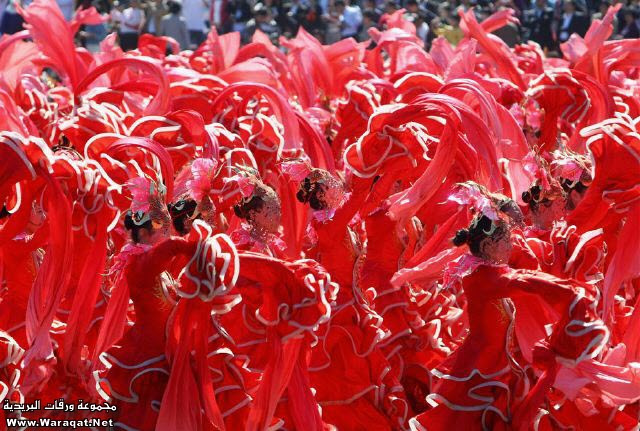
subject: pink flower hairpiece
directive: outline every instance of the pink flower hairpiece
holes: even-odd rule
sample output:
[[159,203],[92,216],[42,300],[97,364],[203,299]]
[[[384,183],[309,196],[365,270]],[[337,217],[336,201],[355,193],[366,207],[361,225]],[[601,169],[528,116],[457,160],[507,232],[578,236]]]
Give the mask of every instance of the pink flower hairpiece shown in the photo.
[[128,181],[127,185],[132,196],[131,210],[135,213],[147,213],[150,209],[150,205],[153,197],[162,196],[166,195],[166,188],[163,184],[159,184],[147,177],[137,177]]
[[212,184],[215,177],[218,164],[217,160],[203,158],[199,158],[194,160],[191,166],[191,172],[192,178],[186,182],[189,193],[194,200],[200,201],[209,194],[212,188]]
[[534,153],[530,152],[525,156],[524,161],[524,170],[530,174],[533,178],[539,181],[540,187],[544,190],[550,190],[552,187],[549,178],[549,174],[543,164],[547,163]]
[[328,209],[313,211],[313,215],[314,219],[320,222],[325,222],[331,219],[334,215],[336,210],[333,208],[326,208]]
[[483,214],[494,221],[500,219],[499,212],[496,208],[492,200],[481,191],[478,187],[466,183],[464,184],[460,184],[458,190],[449,196],[448,200],[455,202],[461,205],[467,205],[474,209],[478,212]]
[[298,182],[303,181],[306,176],[311,172],[311,167],[304,161],[300,159],[296,160],[292,160],[284,161],[280,163],[281,171],[290,178]]
[[222,180],[225,185],[230,184],[235,184],[243,197],[249,197],[252,195],[255,188],[255,185],[248,176],[239,173],[231,177],[227,177]]
[[554,159],[551,165],[551,169],[555,177],[561,177],[570,181],[575,182],[579,181],[583,175],[585,171],[588,171],[587,163],[581,163],[569,154],[558,151],[553,152]]
[[567,179],[571,181],[576,181],[580,180],[583,170],[574,160],[567,159],[560,160],[554,161],[552,165],[555,169],[558,176]]

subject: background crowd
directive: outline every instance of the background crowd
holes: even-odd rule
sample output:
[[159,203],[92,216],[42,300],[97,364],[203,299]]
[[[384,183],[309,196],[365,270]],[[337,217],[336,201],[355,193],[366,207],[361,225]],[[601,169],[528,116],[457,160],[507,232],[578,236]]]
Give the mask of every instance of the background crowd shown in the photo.
[[[384,28],[387,15],[403,8],[409,20],[415,24],[417,32],[428,50],[433,39],[441,35],[454,45],[463,38],[458,11],[473,8],[479,22],[503,8],[514,9],[521,25],[510,24],[493,32],[510,46],[530,40],[538,42],[550,56],[558,51],[559,44],[566,41],[573,32],[584,36],[592,20],[601,18],[609,6],[623,2],[614,23],[613,38],[640,38],[640,0],[456,0],[444,1],[422,0],[56,0],[67,20],[72,18],[75,10],[93,6],[106,17],[103,24],[87,26],[79,34],[78,43],[93,49],[111,32],[117,32],[121,47],[126,50],[135,49],[140,35],[146,33],[173,37],[183,49],[191,49],[202,43],[211,26],[221,34],[234,31],[240,32],[245,43],[249,41],[257,28],[268,35],[276,45],[280,36],[291,37],[302,27],[328,45],[348,36],[363,42],[369,38],[368,30],[373,27]],[[16,9],[16,5],[26,6],[32,0],[0,0],[0,34],[14,33],[22,29],[23,21]]]

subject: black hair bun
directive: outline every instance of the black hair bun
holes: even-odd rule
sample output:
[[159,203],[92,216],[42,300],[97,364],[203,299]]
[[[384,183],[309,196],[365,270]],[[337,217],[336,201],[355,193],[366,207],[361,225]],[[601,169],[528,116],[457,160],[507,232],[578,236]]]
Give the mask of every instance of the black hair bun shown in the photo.
[[197,206],[197,202],[192,199],[182,199],[176,202],[168,204],[168,209],[172,217],[186,216],[191,217],[193,214]]
[[182,199],[174,203],[168,205],[169,212],[171,216],[173,225],[177,232],[185,236],[189,231],[185,224],[187,218],[192,217],[197,207],[197,202],[192,199]]
[[135,243],[139,243],[140,239],[139,233],[142,229],[146,229],[149,231],[151,231],[153,227],[152,222],[150,218],[145,216],[142,212],[134,213],[130,210],[125,214],[124,223],[125,229],[131,232],[132,239]]
[[244,205],[241,203],[237,203],[239,204],[234,205],[233,209],[236,216],[243,219],[246,219],[248,214],[246,214],[244,210]]
[[468,229],[462,229],[457,231],[455,236],[452,240],[453,244],[456,246],[461,246],[467,243],[469,239],[470,235],[470,233]]
[[562,178],[561,181],[561,186],[563,190],[567,194],[574,190],[580,193],[584,193],[588,188],[589,179],[588,181],[586,178],[584,183],[582,180],[575,181],[575,182],[568,179]]
[[312,187],[310,179],[306,176],[305,178],[301,184],[299,189],[296,195],[297,200],[301,203],[307,203],[309,200],[310,195],[312,191]]
[[240,218],[248,220],[251,215],[251,211],[260,212],[264,206],[264,202],[260,196],[253,195],[247,198],[243,198],[240,202],[234,205],[234,213]]
[[133,216],[131,211],[127,211],[127,213],[125,215],[124,221],[124,225],[127,230],[131,230],[135,227],[135,223],[133,219]]
[[318,194],[324,192],[326,189],[325,181],[321,179],[317,179],[313,181],[307,176],[301,184],[296,196],[297,200],[302,203],[308,203],[312,209],[317,211],[326,209],[328,206],[324,200],[318,196]]

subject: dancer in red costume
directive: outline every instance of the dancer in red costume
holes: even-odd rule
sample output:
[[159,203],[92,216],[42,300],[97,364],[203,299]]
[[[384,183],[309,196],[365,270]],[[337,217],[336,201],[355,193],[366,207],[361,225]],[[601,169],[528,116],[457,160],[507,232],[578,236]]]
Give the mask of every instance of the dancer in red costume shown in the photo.
[[[486,211],[476,216],[469,228],[459,231],[454,239],[455,246],[468,245],[471,253],[452,265],[445,277],[448,283],[462,283],[469,325],[469,332],[459,348],[440,365],[432,371],[435,381],[432,394],[427,397],[433,408],[411,420],[413,430],[434,429],[446,429],[450,427],[472,427],[478,424],[487,429],[525,429],[535,415],[553,381],[557,360],[580,362],[597,354],[606,340],[607,328],[597,324],[591,306],[594,297],[576,287],[576,281],[562,280],[540,272],[511,269],[505,265],[512,251],[509,222],[498,210]],[[519,326],[518,311],[527,306],[528,298],[539,298],[545,314],[536,320],[527,322],[532,333],[527,341],[548,342],[550,347],[535,347],[532,365],[540,377],[529,393],[530,377],[517,353],[518,341],[513,328]],[[544,325],[556,322],[549,338],[544,332]]]
[[331,312],[330,304],[337,294],[338,286],[318,263],[311,260],[300,260],[289,262],[245,252],[240,254],[241,276],[238,283],[244,298],[251,302],[248,306],[262,330],[265,342],[269,348],[264,366],[263,377],[256,391],[247,423],[247,430],[263,430],[279,423],[285,429],[306,429],[319,431],[324,429],[323,421],[309,377],[309,365],[311,348],[317,341],[318,334],[329,319]]
[[199,220],[194,222],[189,241],[196,246],[194,254],[182,273],[176,293],[180,299],[171,316],[167,330],[168,335],[166,353],[171,365],[170,378],[163,398],[156,430],[172,430],[182,428],[195,430],[244,428],[249,414],[248,406],[250,399],[244,385],[250,383],[248,374],[234,357],[233,352],[223,338],[226,334],[217,324],[218,316],[229,313],[241,299],[240,294],[234,287],[240,271],[239,259],[234,245],[228,236],[222,234],[212,235],[212,227]]
[[[604,237],[602,228],[578,234],[576,226],[568,225],[565,219],[573,208],[581,201],[590,183],[590,176],[585,166],[578,165],[570,159],[556,159],[557,164],[572,164],[564,169],[554,169],[559,178],[552,177],[550,173],[553,168],[549,168],[545,161],[539,160],[540,166],[536,168],[536,173],[539,178],[522,196],[523,201],[527,204],[532,224],[516,237],[517,252],[510,262],[515,268],[537,268],[555,276],[573,278],[583,283],[596,284],[602,280],[609,241]],[[525,262],[528,258],[533,258],[534,262]]]
[[315,239],[306,255],[315,257],[332,275],[333,279],[340,285],[337,300],[332,306],[332,314],[320,337],[321,349],[316,349],[310,365],[310,374],[312,385],[317,391],[316,396],[322,409],[324,421],[344,430],[357,430],[364,426],[373,429],[402,429],[405,425],[409,410],[396,370],[392,369],[379,344],[386,335],[381,326],[382,319],[372,308],[366,293],[360,290],[354,275],[359,272],[357,260],[361,247],[358,236],[350,226],[352,220],[367,197],[369,191],[366,187],[373,181],[354,178],[353,189],[349,195],[345,193],[344,186],[328,172],[317,169],[312,170],[299,168],[300,187],[296,198],[309,204],[314,211],[314,220],[309,230],[310,236]]
[[[195,246],[183,238],[167,236],[171,220],[156,186],[153,182],[146,181],[148,197],[146,212],[127,213],[125,217],[125,228],[130,232],[131,240],[120,253],[112,271],[116,272],[116,284],[111,296],[98,340],[97,352],[112,345],[110,349],[99,355],[100,364],[95,364],[96,388],[102,397],[116,406],[117,410],[113,418],[120,428],[153,429],[156,423],[161,402],[169,376],[169,367],[165,355],[167,321],[176,301],[175,290],[175,281],[167,270],[171,268],[175,260],[189,257],[194,254]],[[126,328],[126,314],[129,297],[133,303],[135,322],[131,328]]]

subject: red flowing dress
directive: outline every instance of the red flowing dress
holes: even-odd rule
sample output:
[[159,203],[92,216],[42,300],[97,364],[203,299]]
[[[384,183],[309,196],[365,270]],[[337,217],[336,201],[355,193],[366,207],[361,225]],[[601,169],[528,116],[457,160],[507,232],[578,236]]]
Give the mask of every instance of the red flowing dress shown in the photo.
[[148,430],[155,429],[159,408],[168,379],[170,369],[165,356],[166,334],[166,325],[175,302],[169,275],[166,271],[176,257],[191,252],[193,247],[183,238],[172,237],[152,246],[137,245],[128,247],[123,252],[125,261],[123,271],[124,284],[116,287],[128,289],[135,312],[135,323],[113,347],[100,355],[100,360],[107,368],[102,371],[96,371],[97,387],[101,396],[118,408],[113,416],[116,423],[133,429]]
[[[543,342],[547,337],[542,326],[556,322],[549,340],[553,354],[557,357],[579,361],[591,355],[599,346],[606,328],[590,324],[596,320],[590,310],[573,280],[562,280],[541,272],[524,270],[511,270],[505,265],[492,265],[472,256],[465,256],[459,264],[463,269],[462,283],[467,302],[466,307],[469,325],[469,331],[461,346],[432,372],[434,379],[433,393],[427,397],[433,408],[412,419],[411,424],[414,430],[476,429],[479,423],[485,429],[510,429],[515,415],[528,417],[537,411],[538,405],[523,402],[533,381],[519,357],[514,329],[518,324],[518,311],[526,307],[530,298],[543,298],[542,311],[546,313],[527,323],[531,326],[532,337],[537,337],[542,329]],[[544,371],[550,366],[545,363],[536,363],[534,354],[534,367]],[[547,387],[542,387],[539,391],[544,394]],[[576,327],[589,329],[581,332]]]

